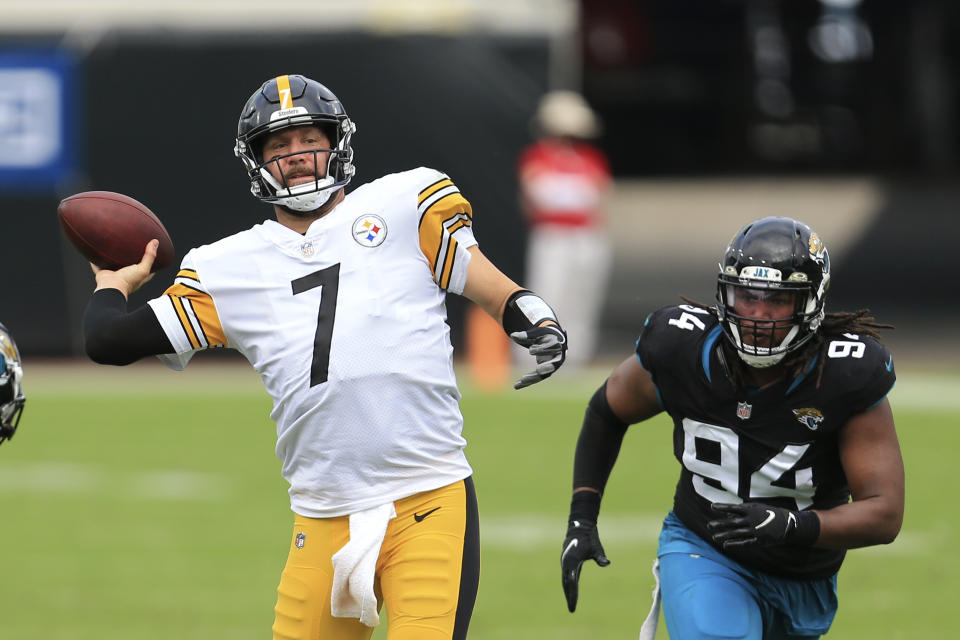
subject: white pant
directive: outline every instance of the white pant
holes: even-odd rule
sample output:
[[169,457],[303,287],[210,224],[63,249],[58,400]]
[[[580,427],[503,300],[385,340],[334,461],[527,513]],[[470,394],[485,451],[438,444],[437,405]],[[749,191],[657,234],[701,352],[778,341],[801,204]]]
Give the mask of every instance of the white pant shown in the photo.
[[527,276],[525,285],[551,305],[568,336],[569,345],[565,368],[574,368],[589,363],[595,354],[598,338],[600,311],[605,300],[612,261],[612,246],[606,231],[588,228],[543,227],[531,229],[527,257]]

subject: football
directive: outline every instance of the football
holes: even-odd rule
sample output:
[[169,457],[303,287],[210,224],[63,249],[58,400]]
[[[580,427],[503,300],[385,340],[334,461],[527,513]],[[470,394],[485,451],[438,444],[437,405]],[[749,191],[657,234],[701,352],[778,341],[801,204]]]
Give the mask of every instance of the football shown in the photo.
[[73,246],[90,262],[104,269],[114,270],[140,262],[147,244],[152,238],[160,241],[152,272],[170,266],[174,258],[174,246],[168,233],[156,215],[140,202],[123,194],[106,191],[89,191],[76,194],[62,200],[58,207],[58,216],[61,227]]

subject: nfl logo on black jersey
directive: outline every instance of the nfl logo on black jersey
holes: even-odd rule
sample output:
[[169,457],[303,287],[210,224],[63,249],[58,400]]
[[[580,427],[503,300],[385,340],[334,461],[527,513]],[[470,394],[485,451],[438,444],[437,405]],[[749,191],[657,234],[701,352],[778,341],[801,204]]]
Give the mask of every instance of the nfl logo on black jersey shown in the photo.
[[737,417],[742,420],[746,420],[750,418],[752,410],[752,405],[746,402],[738,402],[737,411]]

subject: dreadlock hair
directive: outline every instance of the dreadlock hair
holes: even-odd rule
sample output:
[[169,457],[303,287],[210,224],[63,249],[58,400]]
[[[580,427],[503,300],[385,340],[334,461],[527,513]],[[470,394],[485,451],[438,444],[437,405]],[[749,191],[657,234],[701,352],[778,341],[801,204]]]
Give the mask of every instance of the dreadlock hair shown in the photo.
[[[880,330],[894,329],[894,325],[878,323],[869,310],[865,308],[851,312],[842,312],[826,313],[818,329],[808,343],[802,348],[786,355],[780,364],[791,379],[798,377],[807,370],[815,357],[817,358],[817,367],[816,388],[820,387],[826,359],[827,337],[849,333],[868,336],[880,340]],[[721,355],[725,365],[729,371],[735,387],[740,391],[747,386],[749,366],[736,354],[736,349],[726,340],[722,340]],[[716,307],[692,300],[680,295],[681,299],[689,305],[706,310],[719,318],[719,312]]]

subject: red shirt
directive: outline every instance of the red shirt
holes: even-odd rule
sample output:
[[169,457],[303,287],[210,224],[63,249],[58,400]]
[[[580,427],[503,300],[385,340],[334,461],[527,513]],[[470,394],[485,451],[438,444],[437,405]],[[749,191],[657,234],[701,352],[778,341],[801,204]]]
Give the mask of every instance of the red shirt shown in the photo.
[[548,225],[574,227],[599,226],[603,224],[601,200],[611,181],[609,164],[602,151],[586,143],[551,140],[542,140],[531,145],[521,154],[518,165],[519,180],[531,226]]

